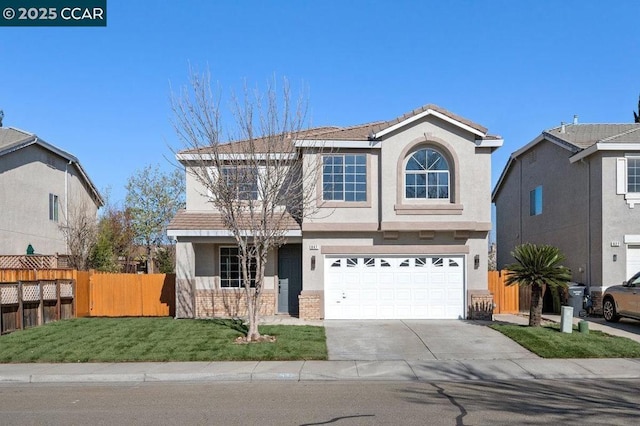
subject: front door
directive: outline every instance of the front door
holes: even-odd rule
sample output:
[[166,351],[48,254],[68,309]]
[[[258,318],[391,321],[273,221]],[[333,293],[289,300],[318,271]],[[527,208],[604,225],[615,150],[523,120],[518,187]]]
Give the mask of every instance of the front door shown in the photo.
[[278,292],[278,313],[287,314],[297,316],[299,313],[299,304],[298,297],[301,291],[302,285],[302,248],[301,244],[289,244],[281,247],[278,251],[278,275],[279,279]]

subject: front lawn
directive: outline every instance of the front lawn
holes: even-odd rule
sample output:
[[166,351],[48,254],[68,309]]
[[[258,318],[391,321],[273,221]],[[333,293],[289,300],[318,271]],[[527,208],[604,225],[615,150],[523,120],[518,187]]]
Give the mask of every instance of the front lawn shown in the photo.
[[0,363],[57,362],[141,362],[184,361],[299,360],[327,360],[326,338],[323,327],[274,325],[260,327],[260,333],[276,336],[277,341],[272,343],[234,344],[235,337],[243,335],[244,326],[240,321],[228,320],[199,320],[163,318],[79,318],[60,321],[0,336]]
[[572,334],[560,332],[559,325],[555,325],[540,327],[532,327],[508,324],[495,324],[490,327],[497,330],[532,352],[544,358],[631,358],[640,357],[640,344],[628,338],[609,335],[600,331],[590,330],[588,334],[579,333],[575,327]]

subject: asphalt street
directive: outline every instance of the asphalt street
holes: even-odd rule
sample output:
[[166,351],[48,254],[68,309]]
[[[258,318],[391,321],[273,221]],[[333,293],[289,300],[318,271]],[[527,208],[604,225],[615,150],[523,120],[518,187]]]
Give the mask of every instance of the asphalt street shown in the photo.
[[28,425],[112,425],[116,424],[139,425],[379,425],[524,425],[542,424],[583,425],[634,425],[638,424],[640,381],[588,380],[574,381],[552,380],[526,381],[511,380],[507,381],[412,382],[280,382],[192,383],[94,384],[0,385],[0,423]]

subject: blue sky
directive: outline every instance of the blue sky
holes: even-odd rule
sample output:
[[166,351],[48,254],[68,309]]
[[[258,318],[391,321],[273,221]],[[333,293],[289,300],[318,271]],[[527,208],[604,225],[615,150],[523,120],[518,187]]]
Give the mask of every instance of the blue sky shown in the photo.
[[144,1],[108,0],[108,27],[80,28],[0,27],[0,107],[5,113],[4,125],[24,129],[77,156],[100,191],[110,186],[112,203],[124,200],[126,179],[149,163],[170,170],[171,147],[180,149],[170,123],[170,84],[175,88],[186,83],[190,65],[200,69],[208,67],[224,94],[242,89],[244,82],[263,87],[269,79],[287,77],[295,87],[306,86],[309,92],[310,122],[314,125],[350,125],[392,118],[431,102],[488,127],[491,133],[502,135],[506,144],[493,155],[493,181],[494,185],[511,152],[535,138],[543,130],[569,121],[578,113],[580,122],[631,122],[640,91],[640,4],[637,0],[595,1],[498,0],[490,1],[236,1],[226,0]]

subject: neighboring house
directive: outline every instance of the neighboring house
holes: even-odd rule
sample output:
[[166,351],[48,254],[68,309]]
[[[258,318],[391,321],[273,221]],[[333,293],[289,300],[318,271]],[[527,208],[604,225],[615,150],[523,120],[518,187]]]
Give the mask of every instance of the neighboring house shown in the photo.
[[588,285],[594,295],[594,306],[603,288],[627,279],[640,269],[640,124],[577,124],[577,117],[572,124],[565,124],[544,132],[530,143],[512,154],[493,192],[493,200],[496,206],[498,262],[499,269],[512,262],[511,252],[516,246],[525,242],[558,246],[566,257],[565,265],[572,270],[572,281]]
[[[371,123],[347,128],[329,127],[308,130],[292,141],[306,159],[318,155],[313,149],[322,144],[324,171],[315,184],[318,212],[300,223],[290,220],[287,243],[270,256],[262,312],[297,315],[305,319],[466,318],[469,307],[478,303],[492,304],[487,288],[488,234],[491,228],[491,153],[503,143],[500,137],[488,135],[486,128],[433,105],[427,105],[391,121]],[[187,168],[187,209],[179,212],[170,224],[168,234],[177,240],[177,317],[201,317],[235,315],[241,311],[231,293],[238,284],[240,274],[233,240],[205,196],[206,192],[189,173],[188,150],[176,156]]]
[[37,254],[48,255],[67,254],[67,247],[61,227],[66,225],[70,210],[82,208],[94,217],[99,207],[103,205],[103,200],[76,157],[44,141],[36,135],[14,128],[0,127],[0,255],[25,255],[30,245]]

